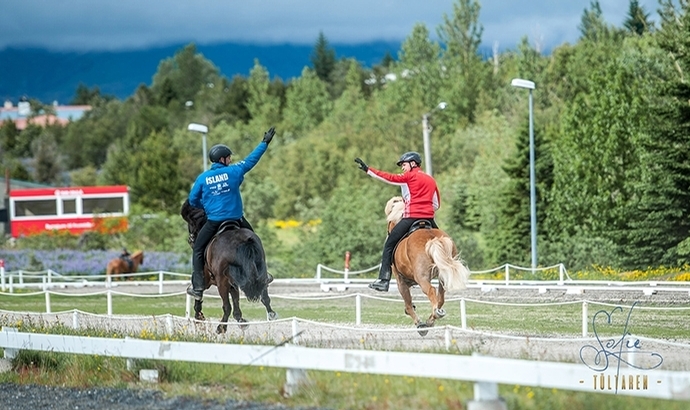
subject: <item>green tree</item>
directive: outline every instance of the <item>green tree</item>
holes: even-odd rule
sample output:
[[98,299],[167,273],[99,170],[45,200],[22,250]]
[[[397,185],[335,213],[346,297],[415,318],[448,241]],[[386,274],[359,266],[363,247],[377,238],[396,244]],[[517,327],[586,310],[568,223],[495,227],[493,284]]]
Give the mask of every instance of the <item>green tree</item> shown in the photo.
[[169,126],[168,111],[161,107],[143,105],[131,118],[124,136],[109,146],[106,160],[102,167],[102,172],[99,178],[99,183],[110,184],[122,184],[131,186],[137,179],[137,174],[139,167],[137,154],[141,146],[149,136],[156,134],[163,133],[167,135]]
[[88,105],[97,104],[103,100],[107,101],[112,100],[116,97],[109,95],[102,95],[99,87],[95,86],[91,88],[87,87],[84,83],[80,83],[77,88],[74,96],[70,103],[72,105]]
[[11,155],[15,152],[17,144],[18,144],[19,132],[14,121],[3,121],[0,125],[0,152],[6,155]]
[[630,220],[630,229],[626,238],[629,244],[624,253],[626,266],[643,268],[660,264],[680,265],[690,263],[690,257],[684,247],[690,235],[690,152],[687,148],[690,144],[690,110],[687,103],[690,98],[690,89],[684,75],[690,68],[690,57],[687,53],[690,42],[690,16],[686,1],[683,9],[676,12],[666,8],[662,16],[662,31],[659,36],[659,44],[668,60],[658,56],[656,61],[665,61],[668,72],[673,74],[659,80],[649,91],[656,94],[652,105],[653,117],[660,119],[650,124],[649,133],[642,136],[641,174],[637,188],[640,193],[639,199],[628,216]]
[[331,74],[335,68],[336,62],[336,57],[335,50],[331,48],[327,39],[323,32],[320,32],[310,58],[314,71],[319,79],[327,83],[331,82]]
[[52,133],[47,130],[32,142],[32,148],[34,167],[34,180],[38,183],[63,185],[61,160],[59,155],[56,141]]
[[249,98],[248,85],[248,80],[244,77],[240,75],[235,75],[232,79],[232,81],[224,87],[224,100],[218,111],[215,113],[218,115],[225,115],[229,118],[225,120],[230,123],[234,123],[236,121],[247,123],[252,119],[246,104]]
[[583,11],[580,25],[578,27],[581,33],[581,39],[594,42],[602,41],[619,35],[618,30],[608,25],[604,19],[600,4],[598,0],[592,0],[590,3],[590,8]]
[[305,68],[300,77],[293,81],[287,91],[287,103],[283,114],[287,130],[294,132],[299,136],[306,131],[309,131],[322,122],[332,109],[332,103],[325,83],[317,77],[313,71]]
[[180,171],[177,165],[179,153],[169,142],[170,138],[165,132],[154,132],[142,142],[133,157],[133,163],[137,165],[130,186],[133,199],[139,204],[150,209],[161,210],[173,214],[179,211],[187,185],[180,179]]
[[[552,232],[560,232],[566,237],[580,234],[609,239],[622,248],[627,242],[619,236],[626,228],[629,218],[625,211],[636,198],[635,181],[639,180],[641,170],[639,141],[643,138],[648,124],[655,121],[646,107],[649,91],[645,85],[645,77],[638,73],[649,72],[637,59],[632,57],[629,48],[622,48],[618,53],[609,56],[609,62],[590,72],[586,79],[588,91],[576,95],[572,103],[567,105],[562,114],[561,135],[555,143],[553,151],[554,165],[554,183],[548,224]],[[614,261],[617,255],[610,255],[610,260]]]
[[271,92],[272,87],[269,78],[269,74],[265,67],[261,66],[258,60],[255,60],[255,64],[250,73],[247,85],[249,97],[246,104],[248,111],[252,118],[252,124],[256,124],[258,128],[263,129],[269,124],[273,125],[279,123],[281,115],[281,100],[280,95],[276,95],[275,92]]
[[301,260],[294,260],[305,269],[313,269],[319,263],[329,266],[341,266],[346,251],[352,252],[352,269],[363,269],[372,267],[380,263],[382,245],[386,235],[386,225],[384,209],[385,204],[392,195],[388,196],[391,190],[381,189],[380,183],[372,180],[366,181],[361,180],[368,177],[362,173],[350,177],[351,184],[339,186],[333,193],[332,199],[328,202],[322,215],[322,222],[318,227],[315,235],[310,235],[308,239],[301,244],[295,254],[301,256]]
[[623,25],[626,30],[635,35],[641,35],[652,30],[655,24],[650,19],[650,14],[645,10],[643,6],[640,6],[638,0],[630,0],[629,5],[629,9]]
[[86,112],[80,120],[69,124],[64,138],[60,145],[60,150],[65,156],[66,169],[74,169],[87,166],[100,167],[106,160],[108,147],[114,142],[122,139],[126,133],[128,122],[134,113],[131,105],[126,105],[117,100],[106,101],[102,100],[95,104],[91,110]]
[[394,70],[397,80],[388,87],[387,93],[394,94],[393,98],[399,110],[409,110],[415,112],[415,117],[422,114],[437,105],[439,101],[439,91],[441,87],[441,77],[443,69],[440,62],[441,49],[439,44],[430,39],[428,30],[425,25],[418,23],[413,27],[413,31],[403,43],[399,55],[399,62]]
[[475,0],[457,0],[453,5],[453,16],[443,15],[443,24],[438,27],[437,32],[442,43],[445,47],[443,54],[443,62],[448,71],[443,99],[449,103],[446,114],[454,114],[453,119],[465,118],[470,121],[474,121],[477,102],[485,75],[484,64],[478,52],[482,37],[483,27],[479,22],[480,6],[479,2]]
[[[504,162],[503,169],[510,179],[503,189],[501,195],[498,199],[499,207],[497,229],[496,233],[489,238],[489,249],[492,256],[491,261],[495,264],[511,263],[529,267],[531,260],[531,214],[529,120],[524,120],[517,139],[517,147],[515,155]],[[536,207],[537,213],[536,218],[538,233],[542,238],[549,237],[544,231],[544,222],[548,211],[548,199],[553,179],[553,169],[550,150],[543,137],[543,126],[538,126],[534,128],[535,168]]]
[[187,101],[194,100],[196,95],[202,87],[218,82],[218,68],[200,54],[194,44],[189,44],[179,51],[171,58],[161,61],[156,72],[153,77],[152,91],[157,96],[159,102],[166,106],[173,100],[177,101],[180,107]]

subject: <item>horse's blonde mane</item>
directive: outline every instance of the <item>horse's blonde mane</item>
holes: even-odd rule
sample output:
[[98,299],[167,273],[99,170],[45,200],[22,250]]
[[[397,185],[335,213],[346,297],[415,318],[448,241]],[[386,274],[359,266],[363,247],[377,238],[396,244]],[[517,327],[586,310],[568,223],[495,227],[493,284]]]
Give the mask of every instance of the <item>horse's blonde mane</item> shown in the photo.
[[397,196],[390,199],[387,203],[385,208],[385,212],[387,217],[387,222],[391,222],[396,224],[402,219],[404,212],[405,205],[403,200],[401,196]]

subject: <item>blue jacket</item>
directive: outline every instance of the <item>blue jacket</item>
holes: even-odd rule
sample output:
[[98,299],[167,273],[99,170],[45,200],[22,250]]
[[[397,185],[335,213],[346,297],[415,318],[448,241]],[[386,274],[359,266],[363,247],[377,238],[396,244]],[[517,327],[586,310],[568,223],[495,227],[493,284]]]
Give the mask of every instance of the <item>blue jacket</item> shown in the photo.
[[188,198],[191,205],[199,208],[203,207],[209,220],[214,221],[237,220],[243,216],[243,205],[240,190],[240,186],[244,179],[244,175],[256,165],[267,149],[268,144],[262,142],[242,161],[226,166],[220,163],[213,163],[211,168],[198,176],[191,190]]

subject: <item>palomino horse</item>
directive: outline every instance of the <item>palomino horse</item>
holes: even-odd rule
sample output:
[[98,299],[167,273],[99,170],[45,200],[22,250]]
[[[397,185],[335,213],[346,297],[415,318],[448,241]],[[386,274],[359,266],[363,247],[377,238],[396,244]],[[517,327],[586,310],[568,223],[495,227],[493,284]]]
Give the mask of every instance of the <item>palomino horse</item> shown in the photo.
[[[464,289],[470,273],[468,268],[464,265],[458,256],[458,252],[450,236],[439,229],[417,229],[400,241],[394,252],[392,271],[396,276],[398,289],[405,303],[405,313],[411,317],[418,328],[432,327],[437,319],[443,318],[447,314],[442,307],[444,303],[445,291]],[[421,322],[412,303],[410,288],[415,285],[419,285],[422,291],[429,298],[432,312],[426,322]],[[385,208],[388,224],[388,233],[402,219],[404,210],[404,203],[402,198],[398,196],[389,200]],[[435,277],[439,279],[438,292],[431,282]],[[420,335],[425,336],[429,331],[419,331]]]
[[[224,224],[206,247],[204,271],[204,278],[207,290],[212,285],[216,286],[223,303],[223,316],[220,324],[217,328],[217,333],[223,333],[227,331],[227,321],[231,312],[238,323],[245,323],[239,303],[240,288],[250,302],[260,300],[267,310],[267,320],[275,320],[277,315],[270,306],[270,299],[267,289],[273,278],[267,271],[264,250],[260,239],[252,230],[238,227],[232,227],[226,228]],[[203,209],[192,207],[187,199],[183,205],[181,211],[181,216],[188,224],[189,235],[188,242],[192,248],[197,234],[206,221],[206,215]],[[194,310],[196,320],[205,320],[202,310],[202,301],[195,300]],[[232,296],[232,308],[228,297]]]
[[144,255],[143,251],[135,251],[130,257],[129,261],[120,257],[110,260],[107,265],[106,271],[106,275],[114,280],[117,279],[120,274],[132,273],[136,273],[139,266],[144,263]]

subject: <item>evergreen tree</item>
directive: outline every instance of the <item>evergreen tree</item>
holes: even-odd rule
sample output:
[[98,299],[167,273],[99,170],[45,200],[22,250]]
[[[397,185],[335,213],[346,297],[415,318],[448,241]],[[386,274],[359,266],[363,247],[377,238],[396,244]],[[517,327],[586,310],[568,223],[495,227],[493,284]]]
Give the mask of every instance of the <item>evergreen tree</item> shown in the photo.
[[479,53],[479,47],[482,38],[483,26],[479,23],[480,3],[475,0],[457,0],[453,6],[453,15],[449,16],[444,13],[443,18],[444,22],[437,30],[441,42],[445,47],[443,54],[443,62],[448,72],[446,73],[443,100],[449,103],[445,115],[451,115],[457,122],[463,117],[471,122],[475,120],[477,103],[486,73],[484,64]]
[[[510,179],[509,183],[505,185],[499,200],[499,211],[497,229],[496,233],[490,239],[491,260],[495,264],[511,263],[523,266],[529,266],[531,262],[531,224],[529,120],[525,120],[520,130],[517,140],[517,148],[514,156],[505,161],[503,169]],[[538,235],[542,238],[548,237],[545,228],[544,222],[548,213],[548,200],[549,192],[553,183],[553,168],[550,150],[548,144],[544,141],[542,127],[535,127],[534,132],[535,158],[536,218]]]
[[581,39],[588,41],[595,42],[603,41],[615,37],[620,37],[620,31],[608,25],[604,19],[600,4],[598,0],[592,0],[590,3],[590,9],[585,9],[582,16],[580,25],[578,27],[581,33]]
[[628,13],[623,25],[630,33],[637,35],[641,35],[652,30],[654,23],[649,19],[650,14],[640,5],[638,0],[630,0]]
[[690,46],[690,17],[687,7],[679,14],[670,13],[670,9],[666,8],[666,14],[662,14],[662,30],[658,43],[664,51],[674,58],[668,63],[675,68],[675,75],[656,87],[658,98],[653,106],[655,115],[660,119],[642,142],[644,153],[641,158],[643,172],[638,189],[641,193],[640,199],[629,216],[631,220],[626,259],[628,266],[641,268],[663,264],[680,265],[690,262],[690,258],[682,244],[690,238],[690,108],[688,104],[690,97],[690,88],[685,79],[685,74],[690,68],[690,58],[686,51]]
[[315,72],[319,79],[327,83],[331,83],[331,74],[335,68],[336,58],[335,50],[330,47],[328,41],[323,32],[320,32],[310,58]]

